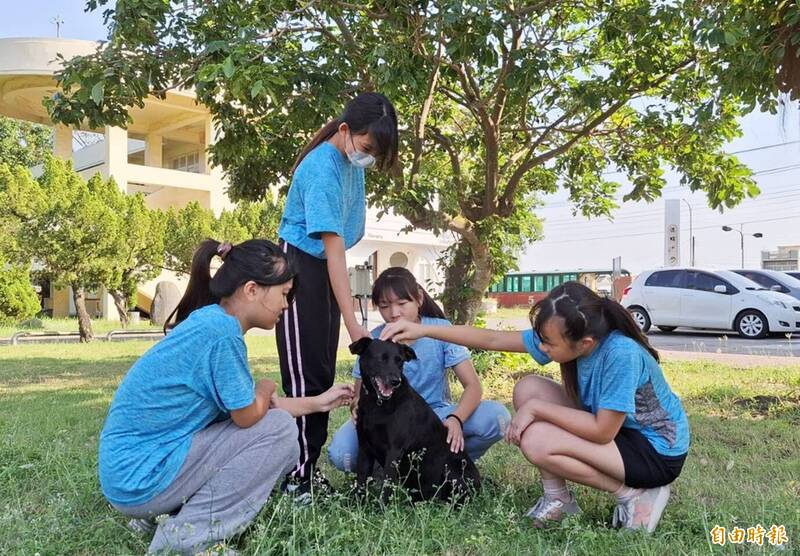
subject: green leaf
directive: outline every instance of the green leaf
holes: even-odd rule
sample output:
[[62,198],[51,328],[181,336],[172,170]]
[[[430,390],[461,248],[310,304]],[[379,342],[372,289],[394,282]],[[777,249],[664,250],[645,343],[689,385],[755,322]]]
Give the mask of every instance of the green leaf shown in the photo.
[[234,62],[229,55],[223,62],[223,72],[226,78],[230,78],[234,74],[235,70]]
[[102,103],[104,95],[104,82],[98,82],[91,88],[91,97],[95,104],[99,105]]
[[252,98],[256,98],[264,89],[263,81],[262,80],[258,80],[252,85],[250,93]]

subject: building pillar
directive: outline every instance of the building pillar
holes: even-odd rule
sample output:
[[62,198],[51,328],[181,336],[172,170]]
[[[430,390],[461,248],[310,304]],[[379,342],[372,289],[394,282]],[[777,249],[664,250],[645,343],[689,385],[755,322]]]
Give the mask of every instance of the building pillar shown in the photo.
[[210,157],[209,148],[216,143],[223,133],[210,116],[205,119],[204,148],[201,156],[202,168],[202,172],[213,177],[215,184],[213,188],[210,192],[210,208],[217,217],[224,210],[232,210],[235,206],[230,200],[225,192],[226,182],[223,173],[222,168],[211,164]]
[[160,168],[163,168],[163,136],[155,134],[150,134],[145,137],[145,155],[144,153],[145,166]]
[[106,126],[105,131],[105,143],[104,178],[113,177],[119,187],[123,192],[127,193],[127,180],[128,150],[128,134],[126,129],[115,127]]
[[53,154],[58,158],[64,160],[72,160],[73,156],[72,135],[72,129],[66,126],[60,125],[56,125],[54,131],[54,145]]

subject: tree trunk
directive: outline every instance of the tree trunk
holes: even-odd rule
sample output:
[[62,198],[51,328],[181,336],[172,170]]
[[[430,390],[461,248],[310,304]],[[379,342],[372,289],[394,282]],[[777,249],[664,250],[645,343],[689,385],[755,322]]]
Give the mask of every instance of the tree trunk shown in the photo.
[[462,237],[457,244],[452,258],[446,270],[445,285],[445,292],[443,296],[443,302],[446,315],[456,324],[472,324],[477,316],[484,293],[491,284],[493,274],[488,249],[480,245],[472,246]]
[[81,342],[91,342],[93,339],[93,333],[91,323],[91,319],[87,311],[85,303],[85,292],[83,288],[73,284],[72,286],[73,298],[77,314]]
[[110,293],[114,300],[115,306],[118,312],[120,322],[123,328],[127,328],[129,326],[128,303],[128,298],[121,290],[111,290]]

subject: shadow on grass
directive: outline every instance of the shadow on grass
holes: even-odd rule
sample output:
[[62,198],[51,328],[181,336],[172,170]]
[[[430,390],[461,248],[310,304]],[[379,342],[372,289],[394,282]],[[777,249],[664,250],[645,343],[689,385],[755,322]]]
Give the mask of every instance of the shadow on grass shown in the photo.
[[786,420],[792,422],[800,422],[800,393],[793,389],[788,389],[784,392],[773,394],[754,394],[752,389],[729,384],[727,385],[716,385],[704,388],[693,395],[684,397],[683,400],[688,409],[693,409],[700,413],[707,414],[722,414],[728,417],[746,417],[758,419],[771,419]]

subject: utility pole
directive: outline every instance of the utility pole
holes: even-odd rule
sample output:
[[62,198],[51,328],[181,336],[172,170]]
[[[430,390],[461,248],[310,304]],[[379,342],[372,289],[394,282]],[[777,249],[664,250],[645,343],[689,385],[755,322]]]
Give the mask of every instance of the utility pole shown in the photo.
[[60,27],[64,24],[64,20],[58,15],[55,16],[55,17],[51,19],[51,23],[55,24],[56,26],[56,32],[57,38],[60,38]]
[[[736,232],[740,234],[740,241],[741,263],[741,268],[744,269],[745,268],[744,257],[744,241],[743,224],[740,224],[738,230],[729,226],[722,226],[722,231],[732,231]],[[762,238],[763,234],[759,232],[751,234],[754,238]]]

